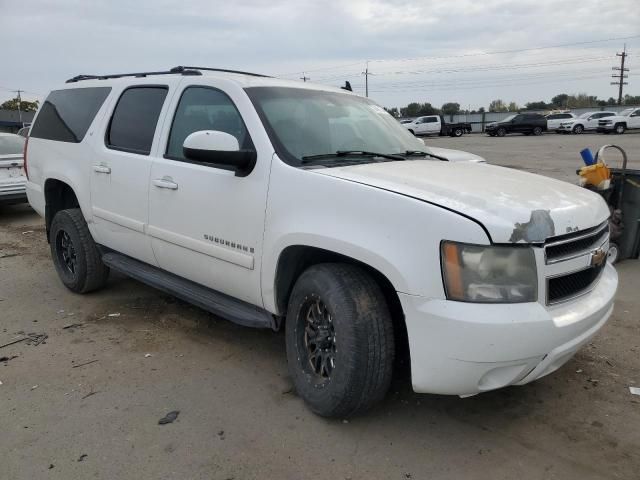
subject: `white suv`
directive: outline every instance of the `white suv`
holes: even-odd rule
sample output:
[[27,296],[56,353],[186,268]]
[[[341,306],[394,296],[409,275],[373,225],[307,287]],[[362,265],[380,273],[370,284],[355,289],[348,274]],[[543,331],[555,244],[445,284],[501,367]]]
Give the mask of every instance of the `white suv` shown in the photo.
[[373,101],[340,89],[249,74],[192,67],[178,67],[167,72],[96,77],[82,75],[50,93],[35,119],[27,148],[28,194],[31,204],[45,219],[53,262],[61,280],[71,291],[83,293],[103,287],[112,268],[243,325],[276,329],[285,326],[288,365],[297,392],[318,415],[344,417],[358,413],[383,398],[389,386],[397,352],[409,351],[414,391],[444,394],[469,395],[510,385],[524,385],[559,368],[604,325],[612,310],[618,275],[604,260],[608,244],[608,207],[598,195],[570,184],[480,162],[450,162],[430,150]]
[[586,131],[592,131],[597,129],[599,120],[616,115],[615,112],[607,111],[601,111],[597,112],[588,112],[584,113],[577,118],[570,120],[566,120],[561,122],[557,130],[560,133],[567,133],[580,134]]

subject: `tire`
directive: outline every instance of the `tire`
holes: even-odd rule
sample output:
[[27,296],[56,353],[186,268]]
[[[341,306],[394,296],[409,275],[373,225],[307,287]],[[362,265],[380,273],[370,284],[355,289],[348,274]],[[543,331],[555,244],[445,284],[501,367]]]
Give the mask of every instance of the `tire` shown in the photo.
[[581,125],[577,125],[573,127],[572,132],[574,134],[582,134],[584,131],[584,127]]
[[504,137],[506,134],[506,129],[501,127],[497,129],[496,134],[499,137]]
[[[286,342],[288,366],[296,391],[314,413],[326,417],[346,418],[361,413],[383,399],[390,385],[395,353],[394,335],[392,319],[382,291],[372,277],[359,267],[345,264],[319,264],[309,268],[297,280],[290,297],[286,320]],[[324,345],[320,347],[313,343],[321,334]],[[312,353],[323,351],[325,356],[314,362],[319,356]]]
[[532,131],[532,132],[534,136],[538,136],[542,135],[543,131],[542,127],[534,127]]
[[615,264],[618,262],[619,258],[619,248],[618,244],[614,242],[610,242],[609,247],[607,253],[607,261],[611,264]]
[[623,124],[616,124],[614,128],[615,133],[619,135],[624,133],[626,129],[625,125]]
[[50,230],[50,246],[53,263],[62,282],[67,288],[76,293],[87,293],[98,289],[104,286],[109,274],[109,268],[102,263],[99,251],[91,236],[80,208],[60,210],[53,219]]
[[463,131],[462,128],[457,128],[453,130],[453,132],[452,136],[457,137],[461,137],[463,135]]

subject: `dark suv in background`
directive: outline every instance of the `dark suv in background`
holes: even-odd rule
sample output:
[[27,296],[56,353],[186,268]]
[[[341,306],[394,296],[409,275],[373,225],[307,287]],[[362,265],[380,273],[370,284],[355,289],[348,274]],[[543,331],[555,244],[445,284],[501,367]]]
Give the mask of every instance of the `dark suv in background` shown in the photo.
[[543,115],[534,113],[521,113],[512,115],[498,122],[490,123],[485,127],[485,131],[491,136],[495,136],[502,137],[509,133],[522,133],[526,135],[540,135],[547,130],[547,120]]

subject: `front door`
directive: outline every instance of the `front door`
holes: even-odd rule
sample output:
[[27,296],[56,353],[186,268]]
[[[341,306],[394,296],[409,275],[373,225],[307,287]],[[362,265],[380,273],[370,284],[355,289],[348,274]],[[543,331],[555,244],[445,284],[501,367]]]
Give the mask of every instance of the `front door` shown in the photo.
[[[256,305],[262,305],[259,276],[269,169],[273,151],[268,149],[258,150],[256,166],[249,175],[242,177],[220,166],[188,160],[183,155],[183,142],[190,133],[203,130],[223,131],[236,137],[241,148],[254,149],[253,142],[242,116],[252,115],[254,125],[259,125],[256,114],[243,91],[233,92],[234,99],[222,90],[208,86],[187,85],[176,98],[172,116],[168,117],[163,130],[162,150],[154,160],[151,170],[149,193],[150,213],[148,232],[159,266],[170,272]],[[238,103],[245,111],[239,112]]]
[[123,90],[114,105],[110,107],[110,119],[107,125],[105,134],[96,140],[96,154],[90,161],[92,215],[95,231],[96,241],[110,248],[151,264],[156,264],[149,240],[145,233],[148,216],[148,187],[152,161],[151,151],[156,137],[157,126],[171,87],[164,81],[162,85],[149,85],[131,86]]

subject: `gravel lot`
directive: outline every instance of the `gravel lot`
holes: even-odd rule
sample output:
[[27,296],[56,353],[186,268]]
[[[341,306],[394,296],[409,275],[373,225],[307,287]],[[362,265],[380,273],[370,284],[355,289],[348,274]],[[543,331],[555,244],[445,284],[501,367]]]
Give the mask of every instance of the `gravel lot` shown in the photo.
[[[621,284],[614,316],[597,337],[560,371],[532,384],[465,398],[413,394],[405,374],[398,376],[386,401],[368,415],[346,422],[321,419],[310,413],[292,391],[286,369],[283,335],[238,327],[119,275],[113,275],[106,290],[86,296],[73,295],[60,284],[50,261],[42,221],[26,206],[0,208],[0,345],[27,333],[47,334],[46,342],[22,342],[0,349],[0,377],[0,478],[13,479],[316,479],[636,479],[640,470],[640,397],[629,394],[629,385],[640,386],[640,299],[637,294],[640,271],[637,260],[619,265]],[[625,146],[637,168],[640,164],[640,133],[617,136],[595,135],[491,138],[479,135],[426,139],[427,144],[472,151],[495,163],[574,181],[581,147],[596,147],[608,141]],[[157,421],[173,409],[181,411],[176,422],[160,426]]]

